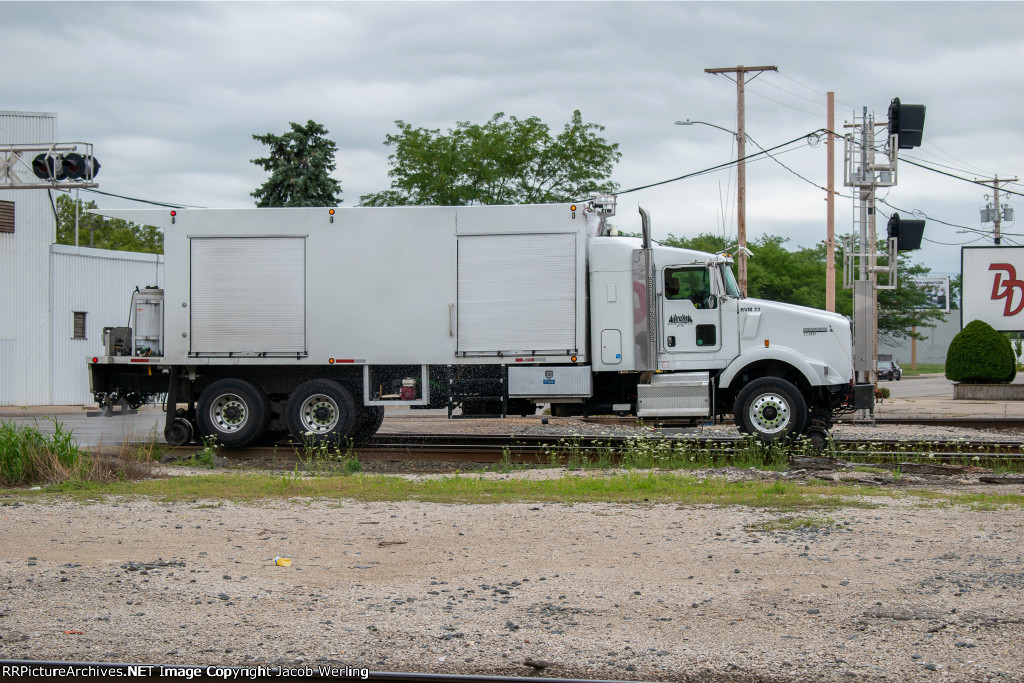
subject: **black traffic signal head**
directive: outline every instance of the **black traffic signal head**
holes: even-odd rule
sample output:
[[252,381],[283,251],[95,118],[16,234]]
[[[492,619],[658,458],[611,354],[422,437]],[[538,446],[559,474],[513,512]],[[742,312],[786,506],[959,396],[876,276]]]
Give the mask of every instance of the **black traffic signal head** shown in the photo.
[[916,250],[920,248],[925,224],[925,220],[915,219],[901,219],[898,213],[893,213],[887,224],[887,233],[889,238],[897,238],[897,251],[905,251]]
[[65,175],[70,178],[79,179],[93,178],[97,174],[100,167],[99,163],[94,157],[81,155],[76,153],[70,153],[63,156],[62,161],[62,165]]
[[902,104],[898,97],[892,99],[888,112],[888,129],[890,135],[898,135],[898,143],[899,149],[912,149],[922,144],[926,105],[918,105]]
[[49,154],[42,153],[36,156],[33,161],[32,166],[34,174],[37,178],[44,180],[62,180],[65,176],[65,172],[63,166],[59,161],[59,157]]

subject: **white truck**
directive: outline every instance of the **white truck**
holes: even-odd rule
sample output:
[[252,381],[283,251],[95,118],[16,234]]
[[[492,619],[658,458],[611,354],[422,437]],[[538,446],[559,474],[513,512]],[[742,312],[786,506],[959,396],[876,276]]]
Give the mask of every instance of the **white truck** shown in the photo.
[[160,228],[165,234],[165,286],[135,291],[128,326],[106,329],[105,355],[90,358],[91,388],[101,407],[123,402],[133,407],[167,393],[166,440],[176,445],[212,435],[223,446],[240,447],[286,430],[299,440],[366,439],[379,429],[386,405],[447,407],[449,416],[533,414],[538,404],[550,404],[554,415],[613,414],[705,420],[732,414],[739,429],[768,442],[802,434],[823,442],[836,414],[872,405],[871,385],[854,385],[850,322],[843,315],[746,297],[738,290],[727,256],[651,244],[649,218],[642,208],[643,239],[612,236],[605,220],[614,213],[614,197],[579,204],[449,207],[111,210],[98,213]]

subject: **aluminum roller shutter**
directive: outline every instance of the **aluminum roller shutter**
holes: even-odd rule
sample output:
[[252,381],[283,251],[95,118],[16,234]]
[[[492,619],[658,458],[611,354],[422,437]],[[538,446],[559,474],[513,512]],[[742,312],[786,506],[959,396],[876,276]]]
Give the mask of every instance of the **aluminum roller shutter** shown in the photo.
[[576,235],[571,233],[547,234],[468,235],[458,237],[458,352],[463,353],[528,353],[544,351],[570,350],[578,348],[576,337]]
[[216,237],[218,238],[191,238],[191,326],[190,355],[286,355],[305,354],[305,237]]

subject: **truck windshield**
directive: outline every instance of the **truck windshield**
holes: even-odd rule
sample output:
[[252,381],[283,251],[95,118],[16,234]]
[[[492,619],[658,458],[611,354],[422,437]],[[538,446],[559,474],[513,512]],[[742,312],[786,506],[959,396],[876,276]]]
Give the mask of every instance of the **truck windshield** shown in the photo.
[[724,283],[725,283],[725,293],[730,296],[738,298],[742,297],[736,280],[731,269],[728,264],[722,263],[720,267]]

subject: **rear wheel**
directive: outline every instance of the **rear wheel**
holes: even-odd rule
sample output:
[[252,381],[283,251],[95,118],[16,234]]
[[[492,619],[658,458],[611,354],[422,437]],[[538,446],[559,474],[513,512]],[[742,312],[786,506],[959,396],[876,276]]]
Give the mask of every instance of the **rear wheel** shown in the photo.
[[760,440],[767,443],[785,440],[802,432],[807,422],[807,408],[805,400],[793,384],[783,379],[772,377],[763,377],[751,382],[738,393],[734,409],[734,418],[741,431],[755,436]]
[[201,393],[197,405],[197,419],[200,432],[206,437],[215,437],[217,442],[226,447],[244,447],[263,435],[270,418],[270,410],[268,398],[257,388],[247,381],[238,379],[220,379],[211,384]]
[[327,442],[339,442],[352,433],[356,417],[353,401],[348,391],[339,383],[329,380],[310,380],[302,384],[292,393],[287,406],[287,423],[292,436],[298,441],[310,444],[317,444]]
[[358,444],[364,442],[377,433],[383,422],[385,410],[383,406],[366,406],[359,411],[352,434],[353,441]]

